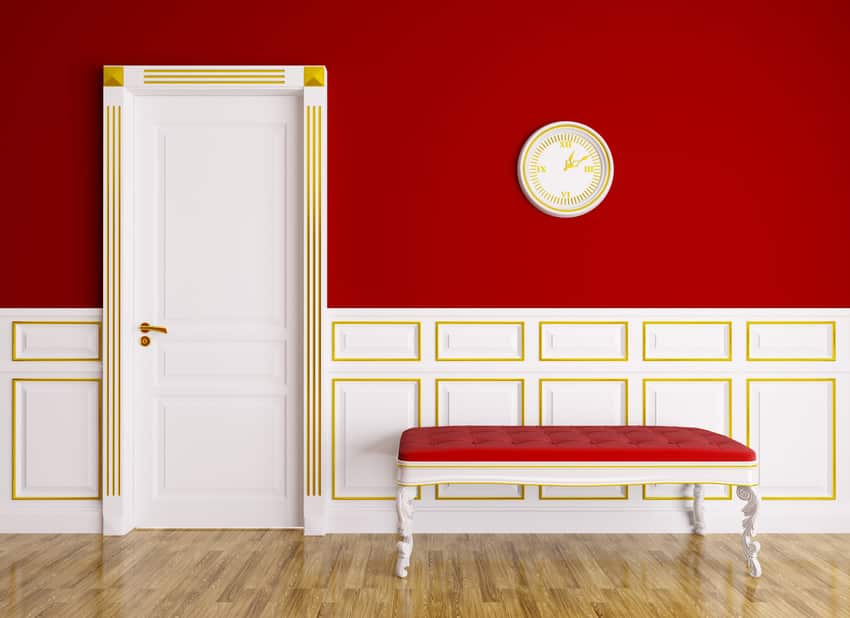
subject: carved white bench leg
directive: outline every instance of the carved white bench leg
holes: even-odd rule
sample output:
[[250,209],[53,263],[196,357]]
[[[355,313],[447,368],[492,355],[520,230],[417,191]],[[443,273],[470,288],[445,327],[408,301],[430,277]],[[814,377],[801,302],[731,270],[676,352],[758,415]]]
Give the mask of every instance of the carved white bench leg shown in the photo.
[[696,534],[701,536],[705,534],[704,501],[704,485],[700,484],[695,484],[693,487],[693,532]]
[[398,531],[402,538],[397,544],[398,552],[398,556],[396,566],[396,575],[401,578],[406,578],[413,546],[412,520],[413,516],[413,503],[416,493],[416,487],[399,487],[398,490],[396,503],[398,520]]
[[737,496],[746,502],[742,510],[744,514],[742,542],[749,572],[752,577],[760,577],[762,570],[758,559],[758,555],[760,548],[760,543],[753,540],[756,535],[755,522],[760,501],[757,491],[755,487],[741,486],[737,486]]

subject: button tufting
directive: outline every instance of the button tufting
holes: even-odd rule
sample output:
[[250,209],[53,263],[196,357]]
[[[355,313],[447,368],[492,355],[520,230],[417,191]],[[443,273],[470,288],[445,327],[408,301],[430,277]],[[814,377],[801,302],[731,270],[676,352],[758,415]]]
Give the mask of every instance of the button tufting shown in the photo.
[[686,427],[563,426],[443,426],[408,429],[403,433],[399,447],[399,458],[408,461],[669,461],[754,461],[756,456],[752,450],[726,436],[702,429]]

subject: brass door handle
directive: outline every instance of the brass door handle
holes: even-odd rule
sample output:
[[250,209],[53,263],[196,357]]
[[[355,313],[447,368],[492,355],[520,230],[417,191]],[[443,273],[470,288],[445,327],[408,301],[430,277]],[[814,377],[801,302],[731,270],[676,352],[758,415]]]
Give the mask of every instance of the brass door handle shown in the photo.
[[151,331],[167,334],[167,328],[162,326],[158,326],[152,325],[147,322],[142,322],[139,327],[139,330],[143,333],[153,332]]

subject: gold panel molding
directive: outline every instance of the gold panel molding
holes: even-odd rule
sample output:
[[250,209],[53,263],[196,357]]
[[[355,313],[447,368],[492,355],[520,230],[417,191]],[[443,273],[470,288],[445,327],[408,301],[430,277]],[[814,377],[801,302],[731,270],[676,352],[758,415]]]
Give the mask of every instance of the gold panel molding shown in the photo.
[[[520,388],[521,418],[521,426],[525,426],[525,378],[440,378],[435,380],[435,426],[440,426],[439,408],[440,392],[440,384],[444,382],[470,383],[479,382],[512,382],[519,383]],[[520,496],[496,497],[492,496],[452,497],[440,496],[439,489],[439,483],[435,487],[435,500],[486,500],[490,501],[511,500],[525,500],[525,485],[519,485],[520,491]],[[451,483],[454,484],[470,484],[475,485],[488,484],[500,484],[516,486],[516,483]]]
[[[728,402],[729,401],[727,422],[729,427],[727,436],[732,438],[733,424],[732,383],[732,378],[648,378],[643,380],[642,389],[642,425],[646,426],[647,406],[647,398],[646,396],[647,384],[651,382],[723,382],[727,383]],[[657,500],[693,500],[693,497],[681,496],[663,496],[657,497],[647,496],[647,485],[642,485],[642,499],[650,501]],[[732,486],[722,483],[700,483],[703,484],[718,484],[727,486],[727,496],[706,496],[703,500],[732,500],[733,493]]]
[[[732,347],[732,321],[644,321],[642,324],[642,356],[644,361],[651,362],[714,362],[731,361],[733,356]],[[726,325],[728,330],[727,335],[727,344],[728,354],[724,357],[714,357],[710,358],[694,357],[658,357],[648,358],[646,346],[648,325]]]
[[761,496],[761,500],[780,500],[813,501],[825,500],[832,501],[837,499],[837,425],[836,378],[748,378],[746,382],[746,446],[751,446],[751,384],[762,382],[787,383],[806,382],[819,382],[831,384],[831,420],[832,424],[831,429],[831,462],[832,486],[830,494],[825,496]]
[[[11,360],[17,362],[77,362],[102,361],[102,323],[98,321],[12,321],[11,345],[12,347]],[[55,358],[24,358],[18,357],[16,352],[17,346],[17,327],[20,325],[96,325],[98,330],[98,354],[96,357],[66,358],[59,357]]]
[[[538,327],[538,356],[540,361],[599,362],[615,362],[628,361],[629,357],[629,325],[627,321],[540,321]],[[589,326],[598,325],[621,325],[624,330],[624,354],[620,357],[543,357],[543,335],[544,327],[548,325],[585,325]]]
[[[521,362],[525,361],[525,321],[435,321],[435,360],[439,362]],[[444,325],[495,326],[503,325],[520,326],[520,355],[516,357],[500,358],[502,357],[470,357],[444,358],[440,357],[440,327]]]
[[[420,321],[333,321],[331,325],[331,348],[332,360],[336,362],[414,362],[421,360],[422,325]],[[343,326],[348,325],[362,325],[366,326],[373,325],[415,325],[417,329],[417,352],[416,356],[406,357],[347,357],[341,358],[336,355],[337,325]]]
[[[746,324],[746,345],[747,361],[754,362],[822,362],[836,361],[837,357],[836,335],[837,327],[835,321],[748,321]],[[827,325],[831,326],[831,355],[823,357],[773,357],[769,358],[761,357],[753,357],[751,354],[751,325],[785,325],[789,326],[798,325]]]
[[[540,378],[539,383],[539,425],[544,427],[543,418],[543,391],[544,383],[555,382],[571,382],[575,383],[592,382],[619,382],[623,384],[624,390],[624,427],[629,425],[629,380],[625,378]],[[624,489],[624,495],[620,496],[544,496],[543,488],[548,486],[555,487],[569,487],[554,485],[538,485],[538,500],[567,501],[577,500],[581,501],[592,500],[629,500],[629,485],[594,485],[594,487],[620,487]],[[617,324],[627,324],[618,321]]]
[[[331,391],[332,403],[331,407],[332,419],[332,500],[351,501],[365,500],[369,501],[396,500],[396,495],[388,496],[338,496],[336,490],[336,385],[341,382],[356,383],[368,382],[375,383],[391,383],[408,382],[416,385],[417,397],[417,427],[422,427],[422,402],[421,378],[336,378],[331,380]],[[421,499],[421,485],[417,491],[417,500]]]
[[[100,500],[102,496],[102,459],[100,450],[102,446],[102,382],[100,378],[12,378],[11,383],[12,388],[11,405],[11,499],[18,501],[40,501],[55,500],[59,501],[78,500]],[[17,387],[18,382],[96,382],[98,386],[98,442],[99,446],[98,461],[98,492],[96,496],[17,496],[17,464],[16,460],[17,454]]]

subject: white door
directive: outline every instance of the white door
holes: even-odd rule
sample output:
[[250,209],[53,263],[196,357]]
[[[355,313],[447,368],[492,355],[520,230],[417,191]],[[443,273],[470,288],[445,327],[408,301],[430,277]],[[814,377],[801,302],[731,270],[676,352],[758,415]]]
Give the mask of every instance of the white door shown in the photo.
[[[136,385],[133,400],[137,420],[136,465],[136,526],[141,527],[288,527],[302,524],[300,392],[300,236],[302,105],[298,96],[186,95],[136,97],[135,110],[133,255],[136,269],[132,320],[136,331],[132,359]],[[147,332],[151,343],[144,347],[139,326],[144,322],[168,330]]]

